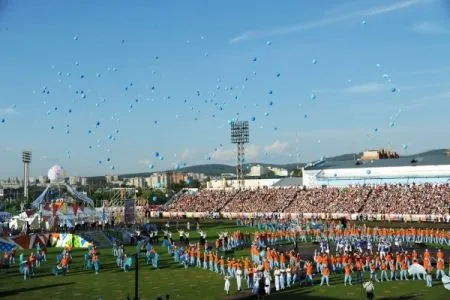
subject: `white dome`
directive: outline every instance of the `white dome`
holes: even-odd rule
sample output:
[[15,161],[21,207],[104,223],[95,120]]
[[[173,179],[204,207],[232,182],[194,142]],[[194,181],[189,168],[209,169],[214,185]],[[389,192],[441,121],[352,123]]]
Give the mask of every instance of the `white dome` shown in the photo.
[[64,179],[64,170],[61,166],[57,165],[55,165],[49,169],[48,173],[48,177],[52,183],[53,182],[59,181]]

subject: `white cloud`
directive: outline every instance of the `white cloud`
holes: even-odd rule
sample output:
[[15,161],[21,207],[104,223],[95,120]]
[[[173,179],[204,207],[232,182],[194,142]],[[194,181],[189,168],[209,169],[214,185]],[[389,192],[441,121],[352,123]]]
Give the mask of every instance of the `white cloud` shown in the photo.
[[234,43],[247,40],[271,37],[284,35],[327,26],[342,22],[351,19],[373,16],[389,13],[410,7],[417,4],[432,1],[426,0],[404,0],[388,5],[370,8],[370,9],[351,12],[337,16],[333,16],[326,18],[304,23],[288,25],[267,30],[249,30],[231,39],[230,42]]
[[373,82],[369,82],[371,83],[366,83],[358,85],[356,85],[343,89],[343,92],[350,93],[366,93],[381,92],[388,91],[389,87],[387,85],[379,83]]
[[[236,149],[232,148],[233,149],[223,149],[219,151],[214,152],[212,156],[214,159],[219,161],[226,162],[230,162],[236,160]],[[245,148],[245,156],[246,160],[252,160],[258,157],[258,156],[260,152],[260,147],[256,145],[247,145]]]
[[450,29],[443,26],[439,24],[431,22],[420,22],[422,23],[418,23],[413,26],[412,30],[416,32],[416,33],[428,35],[439,35],[448,34],[450,33]]
[[289,144],[287,143],[289,142],[281,142],[277,140],[273,144],[265,146],[264,149],[267,152],[274,154],[280,154],[284,153],[287,149]]
[[10,115],[15,114],[18,112],[13,108],[0,108],[0,115]]

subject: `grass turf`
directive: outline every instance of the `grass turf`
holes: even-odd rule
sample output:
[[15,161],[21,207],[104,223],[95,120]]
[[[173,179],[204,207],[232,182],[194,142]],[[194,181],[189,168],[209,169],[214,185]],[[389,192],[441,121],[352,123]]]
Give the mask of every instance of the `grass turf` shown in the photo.
[[[73,252],[73,260],[70,272],[65,276],[53,276],[50,271],[55,264],[55,255],[60,253],[61,249],[49,249],[47,262],[43,262],[42,266],[38,268],[35,276],[25,281],[19,272],[17,264],[8,269],[0,270],[0,297],[5,297],[9,299],[102,299],[126,299],[128,295],[132,300],[134,296],[134,269],[129,272],[125,273],[117,267],[110,248],[99,249],[101,266],[100,274],[96,275],[90,271],[86,271],[83,266],[83,256],[86,250],[78,249]],[[140,299],[153,299],[170,293],[171,299],[224,299],[225,295],[223,290],[224,282],[223,277],[212,272],[193,268],[184,269],[181,265],[175,264],[165,248],[157,247],[161,257],[161,269],[155,270],[145,263],[145,258],[140,260],[139,282],[140,286]],[[316,277],[315,287],[300,287],[297,283],[294,288],[270,295],[267,299],[364,299],[360,284],[344,287],[343,282],[343,275],[335,275],[330,278],[331,287],[321,287],[317,286],[321,277]],[[446,290],[440,282],[435,281],[433,288],[427,288],[424,281],[411,281],[384,282],[375,284],[376,299],[450,299],[450,291]],[[231,223],[221,222],[214,222],[203,225],[211,243],[217,235],[217,232],[226,230],[230,232],[238,228]],[[249,254],[248,249],[234,252],[236,258]],[[236,295],[236,281],[231,280],[231,294]],[[128,253],[135,253],[135,247],[127,247]],[[198,239],[198,234],[191,232],[192,240]],[[23,253],[29,254],[30,250]]]

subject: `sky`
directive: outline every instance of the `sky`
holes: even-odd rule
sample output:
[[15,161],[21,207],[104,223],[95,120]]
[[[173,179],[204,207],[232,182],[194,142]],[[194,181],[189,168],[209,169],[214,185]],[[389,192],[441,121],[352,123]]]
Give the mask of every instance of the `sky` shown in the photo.
[[0,178],[22,176],[21,150],[32,150],[31,176],[44,175],[53,164],[62,165],[69,176],[86,176],[164,170],[205,163],[235,164],[235,146],[230,141],[229,121],[247,119],[250,123],[250,142],[246,147],[246,162],[292,163],[313,161],[322,157],[382,148],[408,154],[449,146],[450,76],[450,6],[447,1],[429,0],[283,1],[282,5],[269,1],[70,1],[0,1]]

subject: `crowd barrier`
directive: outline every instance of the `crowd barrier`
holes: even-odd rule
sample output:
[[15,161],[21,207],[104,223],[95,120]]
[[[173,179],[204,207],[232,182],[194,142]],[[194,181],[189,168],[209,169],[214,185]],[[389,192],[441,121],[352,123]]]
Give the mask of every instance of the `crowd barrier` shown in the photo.
[[401,222],[450,222],[450,215],[421,215],[399,214],[356,214],[334,213],[241,213],[223,212],[219,213],[199,212],[166,212],[152,211],[149,215],[153,218],[158,218],[162,217],[167,218],[219,218],[227,219],[248,218],[275,217],[284,219],[285,218],[294,218],[317,219],[327,220],[328,219],[340,219],[344,218],[350,220],[365,220]]

